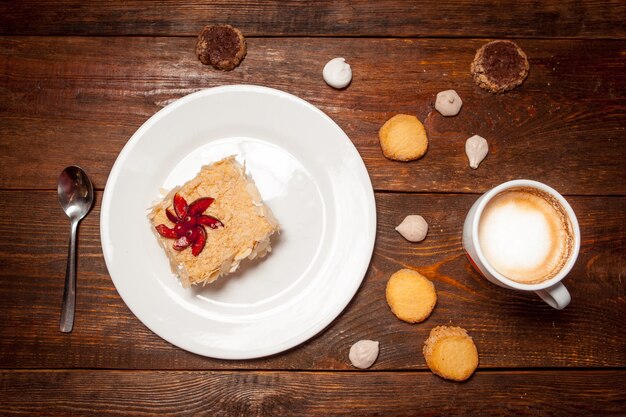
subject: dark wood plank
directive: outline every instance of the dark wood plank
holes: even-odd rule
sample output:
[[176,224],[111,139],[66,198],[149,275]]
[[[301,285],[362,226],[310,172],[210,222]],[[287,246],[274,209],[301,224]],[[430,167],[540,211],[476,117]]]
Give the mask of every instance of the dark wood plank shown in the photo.
[[585,37],[624,38],[626,34],[624,3],[619,0],[599,1],[555,0],[491,1],[475,2],[467,0],[449,2],[380,0],[375,2],[364,0],[319,1],[276,0],[231,2],[227,1],[175,1],[146,3],[142,1],[109,1],[105,2],[70,0],[42,1],[30,0],[26,1],[0,3],[0,34],[23,35],[135,35],[184,36],[195,35],[203,25],[224,22],[240,27],[247,36],[418,36],[457,37],[461,36],[486,37]]
[[[354,142],[364,159],[377,190],[453,192],[480,192],[514,177],[541,180],[568,194],[626,194],[626,147],[624,143],[626,115],[626,41],[518,41],[530,56],[531,72],[525,83],[515,91],[497,96],[482,91],[473,82],[468,67],[482,40],[314,39],[310,38],[250,39],[248,56],[237,70],[226,73],[203,67],[193,55],[194,38],[4,38],[0,39],[0,178],[0,188],[54,188],[58,174],[67,164],[78,163],[93,176],[96,187],[103,188],[113,162],[126,141],[143,122],[166,104],[193,91],[224,84],[260,84],[281,89],[305,98],[334,118]],[[417,162],[403,163],[386,160],[379,149],[377,133],[384,121],[398,112],[415,114],[424,121],[431,141],[427,155]],[[354,68],[354,81],[346,91],[336,91],[325,85],[320,72],[328,58],[345,55]],[[464,140],[475,133],[487,137],[492,151],[477,171],[469,169],[464,151]],[[432,109],[437,91],[455,88],[466,103],[458,116],[446,119]]]
[[[421,347],[432,327],[442,324],[460,325],[472,334],[480,351],[481,369],[511,367],[626,367],[626,340],[622,329],[626,319],[626,288],[623,283],[626,272],[626,197],[572,197],[570,201],[579,217],[583,239],[580,257],[571,275],[564,281],[572,293],[573,301],[564,311],[556,311],[545,305],[536,295],[508,291],[487,282],[471,269],[462,252],[461,229],[466,212],[476,199],[475,195],[424,195],[383,193],[377,195],[378,235],[372,264],[357,295],[341,316],[322,333],[308,342],[285,353],[264,359],[249,361],[218,361],[190,354],[167,343],[149,331],[133,316],[118,295],[104,265],[99,238],[98,205],[81,226],[79,240],[77,317],[72,334],[60,334],[58,328],[69,224],[56,201],[56,192],[1,191],[0,199],[0,368],[74,368],[169,369],[311,369],[342,370],[351,369],[347,357],[350,344],[365,338],[381,341],[381,353],[374,370],[425,369]],[[385,285],[391,273],[403,267],[415,268],[434,281],[438,294],[438,304],[432,316],[424,324],[412,325],[397,320],[389,310],[384,297]],[[393,228],[409,213],[421,213],[431,225],[427,240],[417,245],[404,240]]]
[[192,416],[200,415],[223,416],[243,415],[258,416],[350,416],[359,415],[378,416],[501,415],[538,416],[623,415],[626,411],[625,371],[570,371],[478,372],[468,381],[461,384],[445,381],[427,372],[341,372],[337,373],[283,372],[211,372],[207,371],[137,372],[109,371],[0,371],[0,384],[4,399],[0,405],[2,415],[89,416],[145,416],[149,415]]

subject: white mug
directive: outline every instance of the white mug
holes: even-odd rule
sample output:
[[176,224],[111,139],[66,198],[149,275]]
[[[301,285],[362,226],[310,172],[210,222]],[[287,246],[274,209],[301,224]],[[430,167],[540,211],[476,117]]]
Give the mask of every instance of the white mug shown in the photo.
[[[575,213],[564,197],[551,187],[536,181],[520,179],[507,182],[500,185],[483,194],[472,206],[465,220],[463,231],[463,245],[467,256],[474,267],[486,278],[493,283],[505,288],[527,291],[534,291],[550,306],[559,310],[565,308],[571,300],[570,294],[561,281],[571,270],[575,263],[579,252],[581,239],[579,225]],[[534,188],[552,196],[559,202],[566,212],[571,223],[574,237],[573,252],[557,275],[550,279],[537,284],[525,284],[514,281],[501,274],[488,262],[481,249],[478,237],[478,228],[481,216],[486,206],[491,199],[502,192],[513,187],[519,187]]]

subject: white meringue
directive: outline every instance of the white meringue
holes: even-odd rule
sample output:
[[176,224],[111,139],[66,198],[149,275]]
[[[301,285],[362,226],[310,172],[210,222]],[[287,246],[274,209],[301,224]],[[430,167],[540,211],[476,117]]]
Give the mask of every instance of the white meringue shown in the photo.
[[360,340],[351,346],[349,354],[349,358],[353,366],[362,369],[370,368],[377,359],[379,351],[379,342],[370,340]]
[[338,89],[342,89],[349,85],[352,79],[352,71],[350,65],[346,63],[344,58],[340,57],[330,60],[325,66],[323,70],[323,77],[326,83],[332,87]]
[[407,240],[411,242],[418,242],[424,240],[427,234],[428,230],[428,224],[422,216],[418,215],[409,215],[394,229],[397,231]]
[[440,112],[444,116],[454,116],[458,114],[461,108],[463,103],[460,97],[455,90],[446,90],[438,93],[435,104],[435,109]]
[[470,168],[477,169],[479,165],[484,159],[488,152],[488,145],[487,141],[482,136],[475,135],[467,139],[465,146],[466,153],[469,160]]

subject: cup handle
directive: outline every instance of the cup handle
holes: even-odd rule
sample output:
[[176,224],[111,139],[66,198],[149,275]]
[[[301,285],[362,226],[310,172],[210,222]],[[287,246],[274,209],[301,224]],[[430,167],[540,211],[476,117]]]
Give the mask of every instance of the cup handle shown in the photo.
[[563,284],[559,282],[553,286],[542,290],[536,291],[537,295],[550,306],[558,310],[565,308],[571,301],[571,297],[569,292]]

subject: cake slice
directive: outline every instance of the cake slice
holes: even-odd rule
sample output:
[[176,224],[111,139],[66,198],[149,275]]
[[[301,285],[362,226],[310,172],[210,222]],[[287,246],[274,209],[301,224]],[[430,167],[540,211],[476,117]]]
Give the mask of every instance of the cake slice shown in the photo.
[[278,224],[268,206],[263,203],[257,188],[252,179],[247,176],[244,167],[231,156],[212,164],[203,166],[197,176],[179,187],[172,190],[152,208],[148,216],[159,242],[167,254],[173,271],[180,279],[185,289],[192,285],[210,283],[221,277],[237,270],[242,260],[260,258],[271,252],[270,237],[279,230]]

